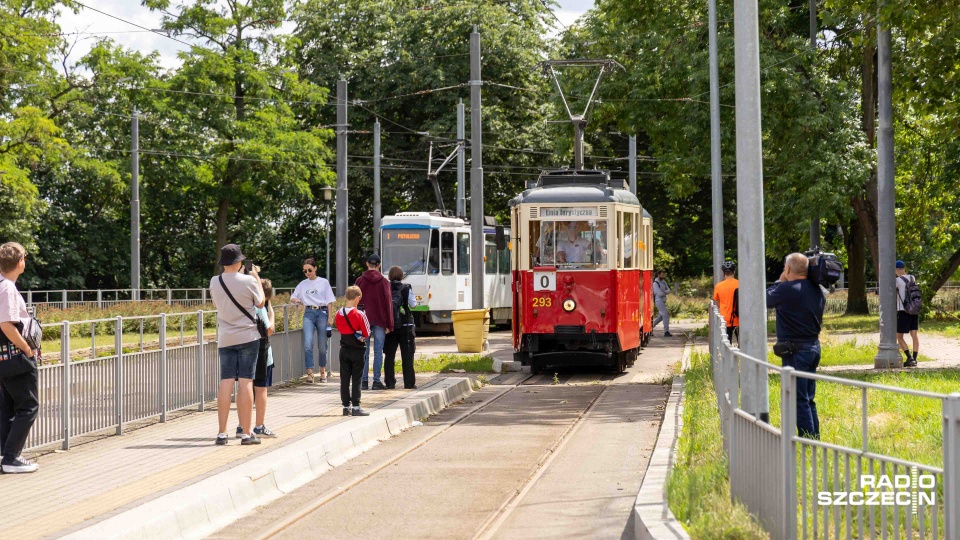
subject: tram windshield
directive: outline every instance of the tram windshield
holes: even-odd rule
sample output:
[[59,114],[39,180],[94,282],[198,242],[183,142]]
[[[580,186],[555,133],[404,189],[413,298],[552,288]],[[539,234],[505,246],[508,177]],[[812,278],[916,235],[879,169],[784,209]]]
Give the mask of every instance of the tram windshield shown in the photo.
[[405,275],[421,275],[426,273],[429,259],[429,249],[430,229],[387,229],[382,231],[382,257],[384,270],[395,265],[403,269]]
[[591,269],[607,267],[607,225],[605,221],[582,220],[567,221],[539,220],[530,222],[530,266],[553,266],[570,269]]

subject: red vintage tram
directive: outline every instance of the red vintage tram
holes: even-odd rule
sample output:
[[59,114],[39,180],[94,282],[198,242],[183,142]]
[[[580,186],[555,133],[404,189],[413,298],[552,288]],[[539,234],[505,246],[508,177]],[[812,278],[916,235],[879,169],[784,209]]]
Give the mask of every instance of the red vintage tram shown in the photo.
[[652,220],[623,182],[611,179],[608,172],[595,170],[544,171],[535,183],[510,202],[513,245],[513,330],[515,359],[537,372],[554,365],[605,365],[619,372],[633,364],[652,331]]

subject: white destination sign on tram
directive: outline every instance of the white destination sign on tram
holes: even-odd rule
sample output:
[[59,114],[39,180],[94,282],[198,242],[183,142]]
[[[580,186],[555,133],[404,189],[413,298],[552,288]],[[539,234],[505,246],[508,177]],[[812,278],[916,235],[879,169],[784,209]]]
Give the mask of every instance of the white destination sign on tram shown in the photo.
[[540,208],[540,217],[598,217],[598,211],[596,207],[574,207],[572,208]]
[[556,272],[552,271],[535,271],[533,275],[533,287],[534,291],[556,291]]

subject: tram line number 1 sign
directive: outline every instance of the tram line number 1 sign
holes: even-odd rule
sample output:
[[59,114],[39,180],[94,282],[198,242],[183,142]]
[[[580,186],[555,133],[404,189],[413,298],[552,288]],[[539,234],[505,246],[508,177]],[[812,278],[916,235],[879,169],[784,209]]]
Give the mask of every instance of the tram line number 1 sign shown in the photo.
[[533,275],[533,291],[556,291],[556,272],[550,271],[535,271]]

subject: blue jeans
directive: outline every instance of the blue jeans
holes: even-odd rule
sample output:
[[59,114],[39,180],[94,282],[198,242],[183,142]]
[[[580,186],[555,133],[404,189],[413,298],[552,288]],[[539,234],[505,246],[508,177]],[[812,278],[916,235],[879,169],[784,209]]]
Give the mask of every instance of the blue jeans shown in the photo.
[[367,340],[364,356],[364,365],[362,379],[363,382],[368,382],[371,341],[373,345],[374,367],[374,382],[380,382],[383,359],[383,351],[386,334],[386,328],[371,325],[371,336],[372,340]]
[[[803,437],[814,439],[820,439],[820,425],[815,401],[816,381],[811,379],[797,377],[797,424],[798,434]],[[821,358],[821,347],[818,341],[794,343],[795,354],[783,357],[783,366],[810,373],[815,373]]]
[[313,351],[315,335],[313,334],[317,333],[318,338],[317,342],[319,353],[319,366],[326,369],[327,363],[328,337],[327,339],[326,329],[328,321],[328,314],[327,307],[319,310],[306,310],[303,319],[303,331],[305,362],[305,367],[311,370],[314,366]]
[[259,339],[251,342],[243,344],[218,348],[222,380],[229,379],[253,379],[255,375],[255,371],[259,350]]

